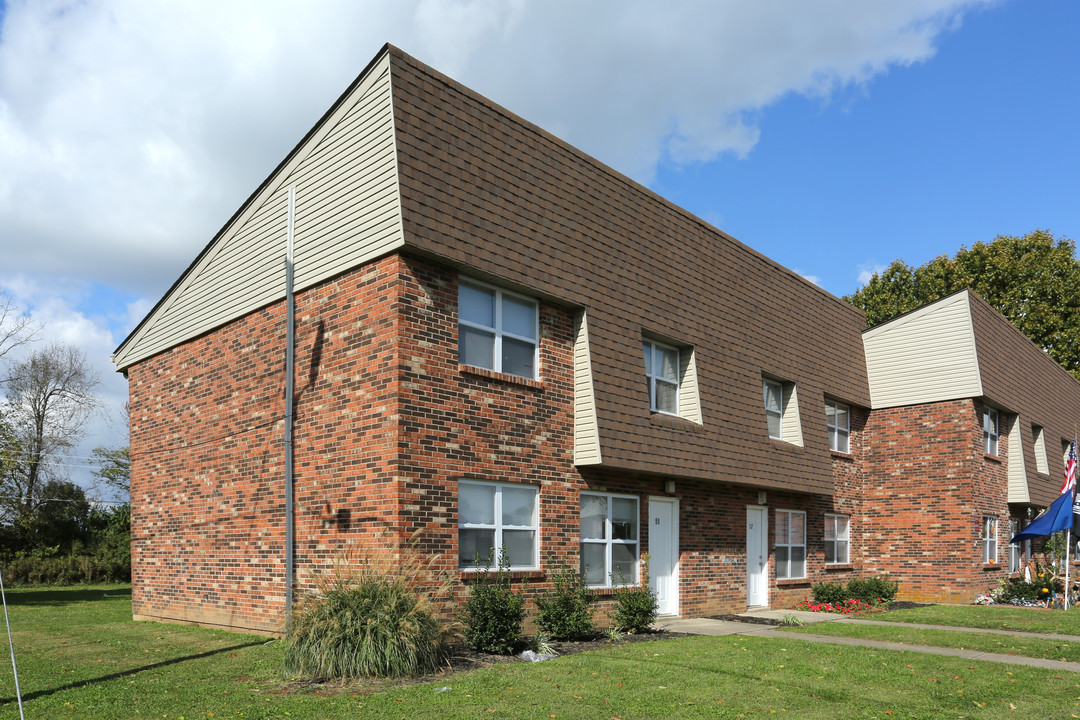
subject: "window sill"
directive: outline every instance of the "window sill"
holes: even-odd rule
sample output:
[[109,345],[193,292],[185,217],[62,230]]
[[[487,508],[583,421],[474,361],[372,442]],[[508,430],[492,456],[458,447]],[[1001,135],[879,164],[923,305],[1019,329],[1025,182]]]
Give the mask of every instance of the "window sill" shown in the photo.
[[997,563],[985,563],[981,566],[983,571],[990,571],[1001,570],[1002,566]]
[[855,457],[849,452],[842,452],[838,451],[830,450],[830,453],[833,459],[842,460],[853,462]]
[[650,424],[680,430],[694,432],[699,432],[703,430],[703,426],[694,422],[675,415],[653,411],[650,414]]
[[[534,570],[510,570],[507,574],[511,580],[543,579],[547,576],[544,571],[539,568]],[[476,580],[485,573],[485,571],[469,569],[461,569],[459,572],[459,579],[464,582],[468,582]],[[486,573],[492,577],[496,571],[492,570]]]
[[808,586],[812,584],[809,578],[801,578],[797,579],[776,579],[776,587],[789,587]]
[[992,455],[984,453],[984,459],[992,462],[998,464],[1002,464],[1002,458],[997,455]]
[[[620,588],[614,587],[590,587],[589,589],[593,592],[595,596],[600,598],[609,597],[614,597],[616,592]],[[629,585],[624,587],[634,587]]]
[[804,452],[804,446],[799,445],[782,440],[770,437],[770,441],[774,449],[792,452],[796,452],[800,453]]
[[828,564],[824,565],[825,572],[837,572],[852,571],[856,569],[852,564],[849,563],[845,564]]
[[532,389],[543,390],[543,382],[505,373],[501,373],[478,367],[459,363],[458,367],[459,373],[473,375],[507,383],[528,387]]

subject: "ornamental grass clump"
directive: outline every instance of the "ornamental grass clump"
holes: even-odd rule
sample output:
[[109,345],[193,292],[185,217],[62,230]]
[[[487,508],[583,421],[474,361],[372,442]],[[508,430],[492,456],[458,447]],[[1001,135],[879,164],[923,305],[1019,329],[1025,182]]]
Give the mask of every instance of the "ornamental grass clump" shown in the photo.
[[332,679],[417,676],[433,672],[443,664],[448,654],[447,645],[456,632],[454,626],[443,621],[445,598],[449,597],[447,582],[435,582],[430,561],[421,560],[414,541],[402,553],[387,549],[368,553],[358,562],[337,561],[331,575],[313,577],[314,590],[304,594],[293,613],[288,631],[285,658],[286,676]]

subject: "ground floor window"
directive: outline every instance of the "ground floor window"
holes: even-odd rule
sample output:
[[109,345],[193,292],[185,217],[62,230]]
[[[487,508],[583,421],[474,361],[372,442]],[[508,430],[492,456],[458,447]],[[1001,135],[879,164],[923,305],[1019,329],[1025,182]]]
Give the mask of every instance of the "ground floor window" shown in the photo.
[[[1008,547],[1008,573],[1013,574],[1021,572],[1023,564],[1023,549],[1019,543],[1011,543]],[[1009,538],[1015,536],[1020,530],[1020,521],[1016,519],[1010,519],[1009,524]]]
[[494,566],[497,562],[498,548],[505,549],[512,569],[535,569],[539,568],[538,527],[538,489],[534,486],[462,480],[458,484],[459,498],[458,508],[459,522],[458,546],[459,554],[459,567],[464,570],[483,568],[490,557]]
[[588,585],[596,587],[609,587],[622,584],[636,584],[638,580],[637,570],[639,553],[639,501],[637,497],[610,494],[582,493],[580,497],[580,555],[581,571]]
[[995,563],[997,560],[997,526],[998,520],[996,516],[984,515],[982,522],[982,561],[984,564]]
[[825,545],[825,564],[846,564],[850,563],[849,552],[849,541],[850,519],[848,515],[825,514],[825,531],[824,535]]
[[806,577],[806,542],[805,523],[806,513],[801,511],[776,510],[775,550],[777,579],[801,579]]

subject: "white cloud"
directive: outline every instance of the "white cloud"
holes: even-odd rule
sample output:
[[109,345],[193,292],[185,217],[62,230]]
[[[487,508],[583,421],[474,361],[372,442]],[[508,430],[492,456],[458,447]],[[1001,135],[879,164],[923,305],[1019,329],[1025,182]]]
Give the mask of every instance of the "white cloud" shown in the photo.
[[809,274],[797,268],[794,268],[791,270],[808,281],[816,285],[821,286],[821,278],[815,275]]
[[862,0],[783,0],[589,3],[566,0],[332,0],[300,6],[283,0],[148,2],[144,0],[16,0],[7,6],[0,37],[0,226],[5,228],[6,266],[23,272],[75,276],[126,287],[156,299],[387,39],[645,183],[661,163],[702,163],[726,153],[744,157],[759,139],[758,113],[790,92],[826,99],[838,88],[862,84],[888,69],[922,61],[933,54],[935,39],[977,3],[966,0],[913,0],[902,3],[867,3]]

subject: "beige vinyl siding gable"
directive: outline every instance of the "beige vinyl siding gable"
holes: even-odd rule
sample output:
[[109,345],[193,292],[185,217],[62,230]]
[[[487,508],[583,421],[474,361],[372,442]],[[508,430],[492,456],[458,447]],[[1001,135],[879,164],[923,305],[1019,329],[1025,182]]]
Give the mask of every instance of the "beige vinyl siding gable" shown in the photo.
[[866,331],[863,338],[872,407],[882,408],[979,396],[983,394],[968,293],[963,291]]
[[296,187],[294,246],[295,290],[300,291],[403,245],[388,55],[373,65],[353,90],[251,200],[143,324],[116,352],[113,362],[122,369],[284,297],[288,187]]
[[796,383],[783,383],[784,391],[782,421],[782,429],[783,441],[799,446],[804,444],[799,410],[798,395],[798,389]]
[[698,384],[696,362],[696,353],[693,347],[682,347],[680,351],[680,362],[679,413],[680,417],[700,425],[702,421]]
[[576,322],[574,352],[574,465],[595,465],[602,463],[596,412],[596,407],[586,314],[583,310]]
[[1007,438],[1007,451],[1008,503],[1029,503],[1030,499],[1021,434],[1021,424],[1019,416],[999,412],[999,423],[1008,427],[999,427],[999,431]]

